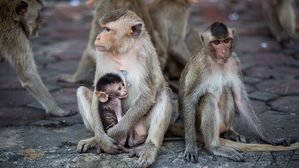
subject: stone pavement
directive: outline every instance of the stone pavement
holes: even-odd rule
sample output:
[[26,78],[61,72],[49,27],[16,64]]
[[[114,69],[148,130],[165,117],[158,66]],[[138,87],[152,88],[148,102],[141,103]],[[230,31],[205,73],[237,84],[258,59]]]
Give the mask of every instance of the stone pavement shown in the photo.
[[[203,0],[199,7],[193,9],[189,23],[189,27],[196,27],[202,29],[214,21],[223,21],[229,25],[236,28],[237,32],[252,28],[257,28],[261,30],[259,35],[238,35],[236,49],[241,60],[245,83],[255,110],[268,131],[276,137],[299,138],[299,41],[292,43],[293,50],[281,49],[277,43],[265,32],[266,26],[263,20],[257,0],[246,1],[248,6],[238,3],[232,4],[227,1],[213,0]],[[5,62],[0,62],[0,167],[6,168],[15,167],[67,167],[71,168],[92,167],[136,167],[137,158],[128,158],[127,154],[114,155],[102,154],[98,155],[95,151],[85,154],[77,154],[76,147],[79,140],[93,135],[85,128],[79,114],[66,118],[51,118],[45,121],[44,112],[30,94],[22,88],[12,68]],[[65,109],[78,111],[76,100],[76,88],[81,85],[92,88],[93,71],[86,75],[86,79],[78,84],[69,84],[57,82],[57,75],[74,72],[81,56],[87,44],[92,12],[83,4],[77,8],[67,4],[55,2],[57,3],[46,3],[46,8],[43,13],[44,21],[38,38],[32,40],[32,45],[39,71],[44,81],[59,105]],[[212,156],[203,149],[204,145],[200,144],[200,158],[197,164],[187,163],[183,160],[184,142],[168,142],[163,144],[156,163],[151,167],[288,167],[292,168],[299,167],[299,151],[275,152],[245,152],[246,162],[234,162],[224,158]],[[237,129],[254,143],[254,135],[239,121]]]

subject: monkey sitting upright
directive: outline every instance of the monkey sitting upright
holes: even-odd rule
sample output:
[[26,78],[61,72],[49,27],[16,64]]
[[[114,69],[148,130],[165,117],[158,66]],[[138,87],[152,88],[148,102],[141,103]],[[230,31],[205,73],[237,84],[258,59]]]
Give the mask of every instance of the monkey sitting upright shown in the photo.
[[194,52],[191,57],[182,73],[180,80],[179,99],[179,111],[183,114],[185,134],[185,140],[186,144],[184,156],[186,161],[197,162],[198,158],[198,149],[196,143],[196,134],[201,134],[206,148],[211,154],[229,158],[233,160],[240,161],[245,160],[242,155],[235,147],[227,147],[220,143],[220,135],[233,140],[245,142],[245,138],[237,133],[233,128],[235,118],[236,110],[248,121],[261,140],[267,143],[277,145],[288,145],[289,143],[285,138],[275,139],[265,133],[261,123],[252,108],[243,83],[241,79],[242,76],[240,66],[240,62],[233,50],[234,50],[234,31],[222,23],[216,22],[211,25],[201,36],[203,46]]

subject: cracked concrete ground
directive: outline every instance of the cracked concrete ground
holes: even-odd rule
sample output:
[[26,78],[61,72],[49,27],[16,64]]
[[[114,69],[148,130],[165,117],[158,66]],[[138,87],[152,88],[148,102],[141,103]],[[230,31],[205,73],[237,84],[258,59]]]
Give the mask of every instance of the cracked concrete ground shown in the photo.
[[[247,7],[240,3],[234,4],[215,0],[209,2],[205,1],[192,10],[188,28],[195,27],[202,29],[214,21],[223,21],[237,30],[245,30],[251,28],[261,28],[261,34],[248,36],[242,35],[237,36],[236,50],[241,60],[245,83],[254,108],[267,130],[275,137],[299,138],[299,42],[295,41],[292,45],[293,50],[285,49],[280,49],[279,45],[268,35],[262,32],[266,27],[261,15],[258,1],[248,1]],[[45,121],[44,112],[34,99],[20,84],[13,69],[5,62],[0,62],[0,167],[6,168],[15,167],[67,167],[71,168],[92,167],[136,167],[137,158],[129,158],[126,154],[114,155],[102,154],[98,155],[95,151],[85,154],[76,153],[76,146],[79,140],[92,136],[92,133],[85,128],[79,114],[66,118],[51,118]],[[92,88],[93,71],[86,75],[86,79],[82,82],[77,84],[69,84],[57,82],[57,75],[74,72],[81,56],[87,44],[92,12],[83,5],[75,7],[62,2],[46,3],[46,8],[43,13],[44,21],[38,38],[32,40],[32,45],[39,71],[44,81],[59,105],[68,110],[78,111],[75,93],[78,86],[83,85]],[[163,146],[153,167],[264,167],[285,167],[294,168],[299,167],[299,151],[273,152],[245,152],[246,162],[235,162],[224,158],[212,156],[204,150],[203,145],[199,143],[200,149],[200,155],[198,164],[187,163],[183,160],[184,142],[166,142]],[[237,128],[243,134],[252,142],[257,142],[254,135],[239,121]]]

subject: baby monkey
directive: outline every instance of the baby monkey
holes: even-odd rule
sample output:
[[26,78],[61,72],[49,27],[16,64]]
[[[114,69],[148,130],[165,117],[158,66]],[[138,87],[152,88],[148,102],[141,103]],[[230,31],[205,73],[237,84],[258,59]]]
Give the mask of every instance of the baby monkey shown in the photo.
[[[105,132],[109,129],[113,127],[121,120],[124,114],[122,113],[121,99],[127,98],[128,94],[127,88],[121,78],[121,77],[116,74],[111,73],[107,73],[107,74],[100,78],[96,86],[96,94],[99,100],[99,105],[98,105],[100,117],[104,128]],[[134,127],[129,136],[128,143],[130,147],[137,145],[145,141],[145,137],[138,135],[138,131],[139,127],[138,122]],[[123,152],[130,153],[130,156],[134,156],[136,153],[135,149],[129,149],[124,147],[127,141],[128,136],[124,136],[119,143],[120,148]]]
[[[99,105],[98,105],[100,117],[101,118],[104,129],[106,131],[114,126],[120,121],[124,114],[123,114],[121,106],[121,99],[122,99],[126,98],[128,94],[127,89],[127,88],[124,84],[120,76],[117,75],[112,73],[108,73],[98,80],[96,87],[96,94],[99,100]],[[126,135],[119,143],[119,147],[125,152],[130,152],[130,150],[124,147],[125,144],[127,139]]]

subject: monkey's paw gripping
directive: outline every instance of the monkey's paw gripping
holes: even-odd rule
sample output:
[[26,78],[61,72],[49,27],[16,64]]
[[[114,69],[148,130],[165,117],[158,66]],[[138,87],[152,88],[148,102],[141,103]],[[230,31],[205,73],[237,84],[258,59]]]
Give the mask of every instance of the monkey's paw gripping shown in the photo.
[[90,149],[96,149],[97,151],[97,153],[101,153],[101,149],[99,145],[95,140],[96,139],[85,139],[87,140],[82,140],[78,143],[77,147],[77,151],[80,153],[85,153]]
[[185,161],[194,163],[198,162],[198,158],[199,154],[198,153],[198,149],[197,147],[191,148],[186,147],[184,154],[184,157]]
[[215,147],[211,149],[208,149],[211,153],[217,156],[220,156],[228,158],[235,161],[239,161],[240,162],[245,161],[245,159],[243,155],[238,151],[236,149],[227,147],[219,146],[217,147]]
[[111,138],[105,134],[106,135],[96,135],[97,139],[96,141],[101,145],[101,149],[106,153],[111,154],[116,154],[123,153],[122,149],[118,146],[118,142]]
[[154,144],[150,143],[146,143],[143,147],[138,155],[139,155],[138,164],[137,168],[146,168],[153,164],[153,162],[154,162],[158,152],[158,149],[156,148]]

